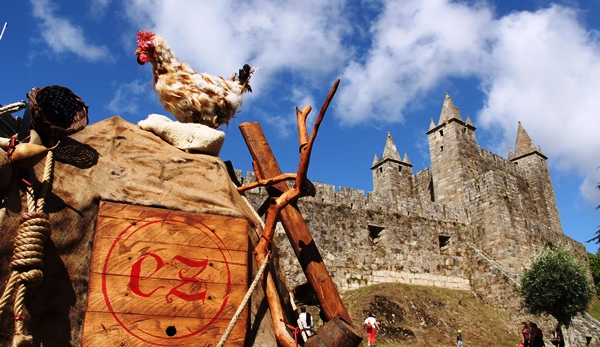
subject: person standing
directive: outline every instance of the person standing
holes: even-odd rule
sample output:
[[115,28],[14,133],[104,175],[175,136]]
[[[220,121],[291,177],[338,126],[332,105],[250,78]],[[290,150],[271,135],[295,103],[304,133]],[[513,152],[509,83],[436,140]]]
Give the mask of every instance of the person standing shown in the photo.
[[561,328],[560,323],[558,323],[555,330],[555,335],[558,342],[558,347],[565,347],[565,343]]
[[313,333],[312,332],[313,327],[314,329],[313,320],[311,314],[306,311],[306,307],[302,306],[300,309],[301,313],[300,312],[299,319],[300,319],[303,326],[303,328],[308,328],[311,330],[305,330],[307,337],[311,337]]
[[367,332],[368,342],[368,346],[376,346],[376,337],[375,339],[376,332],[379,328],[378,321],[377,323],[376,319],[372,313],[369,313],[368,317],[365,319],[364,324],[365,327]]
[[462,336],[460,328],[457,332],[457,347],[463,347]]
[[527,323],[528,322],[523,321],[521,324],[522,342],[523,347],[530,347],[530,329]]
[[530,334],[531,334],[530,340],[531,342],[531,347],[543,347],[544,345],[543,337],[543,333],[541,329],[538,327],[536,323],[530,322],[530,326],[531,330]]

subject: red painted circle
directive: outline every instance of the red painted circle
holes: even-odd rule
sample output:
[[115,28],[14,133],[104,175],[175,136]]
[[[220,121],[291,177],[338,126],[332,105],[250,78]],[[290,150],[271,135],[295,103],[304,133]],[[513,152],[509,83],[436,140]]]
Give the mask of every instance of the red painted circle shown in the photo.
[[[229,265],[231,258],[229,251],[224,243],[215,232],[201,222],[169,213],[169,214],[153,216],[133,223],[119,234],[112,244],[105,259],[102,275],[102,292],[108,309],[121,327],[134,337],[151,345],[164,346],[188,346],[187,340],[200,334],[213,324],[223,312],[231,291],[231,275]],[[138,283],[151,278],[134,275],[137,264],[140,268],[148,257],[150,263],[155,262],[155,273],[162,271],[178,273],[179,279],[187,279],[188,269],[178,269],[176,265],[183,259],[200,264],[218,262],[226,269],[226,283],[210,283],[210,288],[206,283],[205,297],[202,297],[202,305],[207,297],[214,306],[216,296],[211,296],[211,292],[225,292],[221,297],[222,302],[212,317],[204,317],[202,324],[192,329],[176,329],[180,333],[170,337],[165,330],[160,336],[143,328],[138,313],[133,319],[131,314],[115,307],[119,300],[123,300],[124,292],[127,297],[128,307],[145,307],[151,297],[155,300],[168,291],[161,309],[168,308],[175,312],[184,305],[199,305],[199,294],[193,295],[174,289],[193,282],[180,281],[181,285],[173,285],[178,281],[168,280],[165,285],[157,286],[151,290],[132,290],[132,283]],[[202,244],[218,250],[219,259],[207,259],[203,262],[200,254],[195,260],[176,256],[170,259],[162,259],[160,246],[154,252],[146,251],[153,246],[137,250],[147,253],[131,252],[127,258],[135,266],[130,266],[122,260],[127,251],[135,248],[141,238],[147,243],[165,246],[165,240],[156,239],[156,228],[166,228],[170,226],[189,231],[191,235],[199,235],[210,240],[210,244]],[[149,319],[157,320],[156,315],[148,311]],[[165,321],[164,326],[172,326],[171,322]],[[110,277],[110,284],[106,281]]]

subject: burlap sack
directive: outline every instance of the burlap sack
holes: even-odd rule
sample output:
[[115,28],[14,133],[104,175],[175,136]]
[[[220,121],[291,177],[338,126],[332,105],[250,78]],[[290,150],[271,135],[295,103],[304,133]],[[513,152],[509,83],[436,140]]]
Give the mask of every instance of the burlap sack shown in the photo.
[[[44,281],[41,285],[27,289],[26,306],[32,318],[27,323],[29,332],[34,338],[35,344],[50,347],[78,346],[80,342],[88,288],[89,268],[99,201],[104,200],[184,211],[208,213],[255,220],[255,214],[238,193],[229,178],[225,165],[218,157],[184,152],[168,144],[156,136],[116,116],[90,126],[68,138],[63,139],[55,152],[56,161],[52,194],[46,198],[46,211],[50,216],[52,234],[44,249]],[[13,180],[0,209],[0,282],[2,290],[9,274],[8,264],[13,252],[13,243],[21,214],[28,210],[19,175],[13,175]],[[252,300],[248,345],[275,346],[272,325],[260,285]],[[0,317],[0,345],[7,346],[12,337],[14,319],[10,305]],[[29,180],[36,189],[43,176],[44,161],[35,167],[35,176]],[[257,241],[257,232],[253,228],[250,232],[251,246]]]

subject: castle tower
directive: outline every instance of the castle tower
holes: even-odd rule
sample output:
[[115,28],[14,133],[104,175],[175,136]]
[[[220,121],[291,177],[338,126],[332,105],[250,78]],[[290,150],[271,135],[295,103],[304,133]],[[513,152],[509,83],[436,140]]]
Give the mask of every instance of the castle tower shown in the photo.
[[375,156],[371,169],[372,170],[374,191],[375,193],[398,197],[410,197],[412,194],[412,165],[406,154],[402,160],[389,131],[388,133],[385,146],[381,160]]
[[530,185],[540,221],[547,221],[554,230],[562,232],[562,228],[550,175],[547,163],[547,158],[543,153],[541,148],[537,148],[520,122],[519,121],[517,132],[515,147],[515,153],[509,152],[509,160],[520,167],[524,169],[525,176]]
[[432,119],[429,130],[427,132],[430,150],[431,166],[433,185],[433,194],[435,201],[445,204],[459,206],[463,204],[463,183],[477,175],[478,147],[475,136],[475,128],[469,116],[464,122],[460,114],[460,111],[453,103],[447,92],[446,94],[437,126]]

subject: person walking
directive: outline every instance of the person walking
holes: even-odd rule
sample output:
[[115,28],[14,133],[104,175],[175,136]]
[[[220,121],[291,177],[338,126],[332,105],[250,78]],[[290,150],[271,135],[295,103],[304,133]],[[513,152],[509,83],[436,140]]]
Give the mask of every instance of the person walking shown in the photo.
[[369,313],[368,317],[366,318],[364,322],[364,326],[366,329],[368,340],[368,346],[372,347],[376,346],[376,337],[375,339],[376,332],[379,328],[379,325],[376,319],[372,313]]
[[457,332],[457,347],[463,347],[462,336],[460,328]]
[[306,311],[306,307],[302,306],[300,309],[301,313],[299,314],[299,318],[302,324],[304,329],[308,328],[312,330],[309,330],[305,330],[306,334],[309,338],[313,335],[312,331],[313,327],[314,329],[313,320],[311,314]]

